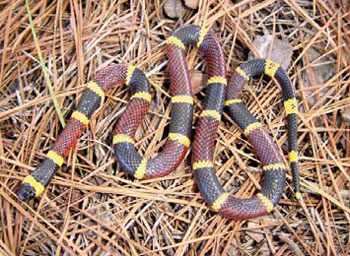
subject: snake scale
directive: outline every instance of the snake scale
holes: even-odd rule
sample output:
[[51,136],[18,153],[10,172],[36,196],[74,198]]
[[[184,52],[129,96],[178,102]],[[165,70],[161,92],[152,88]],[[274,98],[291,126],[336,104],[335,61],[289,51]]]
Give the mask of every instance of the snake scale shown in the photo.
[[[127,173],[137,179],[144,179],[164,176],[177,168],[190,148],[192,127],[193,101],[189,71],[186,62],[185,50],[187,45],[194,45],[204,55],[208,76],[207,88],[202,111],[197,121],[191,156],[192,168],[199,190],[213,210],[231,219],[242,220],[263,215],[271,211],[278,203],[284,191],[286,169],[278,150],[267,130],[263,126],[246,108],[241,99],[243,87],[250,78],[258,75],[265,74],[277,80],[282,88],[288,127],[289,158],[291,166],[296,197],[300,198],[297,146],[297,103],[294,90],[287,75],[278,64],[270,60],[260,59],[249,60],[239,65],[227,83],[224,54],[216,37],[205,29],[195,25],[184,25],[174,31],[172,35],[167,39],[166,46],[171,83],[170,89],[172,104],[170,130],[165,145],[157,157],[149,159],[141,156],[135,147],[134,136],[149,108],[152,96],[149,83],[143,72],[131,65],[123,64],[110,65],[98,72],[88,84],[75,111],[73,112],[67,125],[63,130],[39,167],[25,177],[17,194],[20,200],[27,201],[42,194],[59,168],[63,165],[65,158],[87,127],[94,112],[104,101],[105,93],[117,85],[124,84],[128,86],[131,97],[124,112],[117,122],[113,138],[113,148],[117,160]],[[264,179],[261,191],[249,199],[236,198],[225,192],[216,175],[213,162],[216,137],[224,106],[226,107],[230,116],[247,137],[261,162],[264,172]]]

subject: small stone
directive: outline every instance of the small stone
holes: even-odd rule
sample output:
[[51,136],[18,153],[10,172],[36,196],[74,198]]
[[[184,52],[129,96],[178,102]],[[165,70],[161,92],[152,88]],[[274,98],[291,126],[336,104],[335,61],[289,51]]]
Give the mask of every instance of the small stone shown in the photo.
[[164,5],[164,11],[168,17],[175,19],[176,18],[181,18],[184,14],[186,10],[185,9],[181,1],[179,0],[166,0],[165,4]]
[[343,108],[341,112],[341,116],[343,121],[344,121],[347,126],[350,126],[350,106],[346,106],[348,107]]
[[185,4],[188,8],[193,9],[197,9],[199,5],[199,0],[185,0]]
[[206,85],[208,77],[208,75],[199,71],[192,71],[191,74],[191,78],[192,90],[193,94],[196,94],[202,90]]

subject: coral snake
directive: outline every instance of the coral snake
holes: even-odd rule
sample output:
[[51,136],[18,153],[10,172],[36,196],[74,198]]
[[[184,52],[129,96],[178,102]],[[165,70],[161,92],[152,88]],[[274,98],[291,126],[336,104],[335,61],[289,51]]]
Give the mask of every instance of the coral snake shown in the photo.
[[[62,165],[66,156],[87,127],[93,113],[103,103],[106,92],[119,84],[127,84],[131,97],[124,112],[117,122],[113,138],[114,153],[123,170],[138,179],[164,176],[177,168],[185,156],[191,144],[191,138],[193,103],[189,71],[186,63],[185,46],[190,45],[196,46],[203,54],[207,64],[208,81],[202,111],[198,119],[192,149],[192,168],[199,190],[212,209],[231,219],[245,219],[260,216],[270,212],[282,196],[285,185],[285,166],[275,144],[265,128],[245,107],[241,98],[243,86],[250,78],[261,74],[265,74],[276,79],[282,88],[288,125],[289,161],[290,159],[296,196],[300,199],[297,147],[297,103],[294,90],[287,75],[278,64],[270,60],[258,59],[246,61],[236,69],[228,83],[226,79],[225,60],[223,52],[216,37],[205,29],[195,25],[186,25],[176,29],[166,43],[166,47],[171,83],[170,89],[172,105],[170,131],[161,153],[150,159],[140,156],[135,147],[134,136],[148,110],[151,100],[150,86],[146,76],[138,69],[131,65],[121,64],[112,65],[98,72],[88,84],[76,109],[72,114],[69,122],[57,139],[41,165],[29,175],[25,177],[18,192],[19,199],[26,201],[41,195],[56,172]],[[235,198],[223,189],[216,176],[213,162],[216,136],[224,106],[226,106],[231,117],[248,138],[262,164],[264,172],[264,179],[261,191],[249,199]]]

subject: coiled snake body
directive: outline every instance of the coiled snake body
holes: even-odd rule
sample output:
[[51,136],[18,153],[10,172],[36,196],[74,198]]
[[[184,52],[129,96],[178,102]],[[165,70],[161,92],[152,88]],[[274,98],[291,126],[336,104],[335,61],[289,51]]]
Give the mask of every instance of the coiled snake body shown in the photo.
[[[76,109],[73,113],[67,125],[57,139],[53,146],[40,166],[24,179],[18,192],[19,200],[28,200],[40,196],[56,172],[64,164],[64,159],[86,128],[92,115],[104,100],[105,92],[119,84],[126,84],[129,88],[131,97],[126,109],[116,125],[113,138],[113,146],[116,157],[123,170],[138,179],[164,176],[177,168],[189,149],[192,124],[193,101],[189,74],[185,56],[185,45],[192,45],[197,46],[204,56],[207,63],[208,83],[202,111],[197,121],[196,132],[192,148],[192,167],[199,189],[206,201],[214,211],[218,211],[223,215],[233,219],[244,219],[259,216],[271,211],[278,202],[283,192],[285,184],[285,167],[277,149],[268,133],[262,126],[248,111],[244,106],[240,98],[243,86],[250,77],[264,73],[277,79],[281,86],[284,93],[284,103],[287,114],[289,138],[289,154],[297,197],[300,197],[299,189],[298,170],[296,148],[297,130],[297,105],[294,91],[287,76],[277,64],[271,61],[260,59],[246,62],[236,69],[227,86],[224,55],[218,41],[213,34],[195,25],[185,25],[176,30],[168,40],[166,45],[171,82],[172,105],[170,131],[166,142],[161,152],[156,158],[148,159],[139,155],[135,147],[134,137],[137,130],[148,110],[151,100],[150,87],[147,79],[143,73],[132,65],[120,64],[112,65],[98,72],[88,85]],[[265,171],[264,183],[261,192],[249,199],[236,199],[223,190],[216,176],[213,164],[214,148],[217,130],[222,114],[224,103],[228,108],[229,114],[237,124],[244,132],[255,149]]]

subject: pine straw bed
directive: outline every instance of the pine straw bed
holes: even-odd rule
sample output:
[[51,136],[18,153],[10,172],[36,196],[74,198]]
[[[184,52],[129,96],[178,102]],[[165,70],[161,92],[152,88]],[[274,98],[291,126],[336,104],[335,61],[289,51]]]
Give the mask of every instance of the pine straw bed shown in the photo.
[[[247,0],[236,3],[229,1],[203,1],[198,10],[187,10],[183,18],[173,20],[166,17],[163,10],[163,1],[65,1],[53,1],[37,0],[30,3],[35,31],[38,35],[40,50],[65,120],[69,117],[77,103],[85,84],[90,80],[95,72],[111,63],[126,62],[134,64],[146,73],[152,84],[154,97],[151,110],[137,134],[139,151],[153,157],[164,143],[169,121],[169,77],[164,42],[174,29],[185,23],[212,26],[221,43],[227,57],[227,70],[230,75],[235,67],[248,58],[249,51],[258,54],[252,40],[266,33],[289,42],[293,50],[292,60],[289,73],[300,103],[299,140],[300,170],[304,202],[300,205],[293,197],[290,172],[288,172],[285,193],[278,207],[270,215],[247,221],[230,221],[210,211],[199,193],[190,170],[188,156],[178,169],[167,177],[137,182],[125,175],[113,158],[111,147],[111,132],[128,99],[127,89],[123,85],[109,93],[106,102],[91,122],[87,132],[72,151],[66,165],[56,176],[41,199],[25,204],[18,201],[15,194],[23,177],[37,166],[62,128],[45,80],[27,16],[24,0],[0,2],[1,47],[0,140],[0,218],[0,254],[9,255],[341,255],[350,255],[349,160],[349,129],[341,118],[342,109],[349,105],[350,17],[348,1],[311,1],[277,0],[255,1]],[[226,189],[241,197],[249,197],[258,190],[261,179],[258,161],[245,138],[226,114],[218,131],[215,162],[217,173]],[[245,90],[244,99],[249,108],[270,130],[287,164],[287,142],[284,111],[279,87],[267,78],[254,80]],[[187,59],[191,70],[205,71],[205,63],[195,50],[190,50]],[[328,65],[330,77],[321,81],[318,77],[321,65]],[[196,116],[200,111],[204,90],[195,96]],[[310,49],[319,53],[314,61],[310,56]]]

